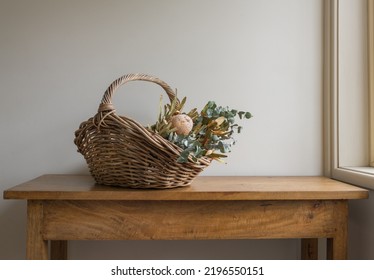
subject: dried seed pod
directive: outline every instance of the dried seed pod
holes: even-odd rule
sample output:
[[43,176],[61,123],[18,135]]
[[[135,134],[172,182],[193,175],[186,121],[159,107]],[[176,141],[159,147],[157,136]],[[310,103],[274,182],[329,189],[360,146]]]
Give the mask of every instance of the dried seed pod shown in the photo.
[[193,122],[191,118],[188,115],[184,114],[179,114],[172,117],[171,120],[172,127],[176,129],[175,131],[177,134],[184,135],[188,135],[192,129],[193,127]]

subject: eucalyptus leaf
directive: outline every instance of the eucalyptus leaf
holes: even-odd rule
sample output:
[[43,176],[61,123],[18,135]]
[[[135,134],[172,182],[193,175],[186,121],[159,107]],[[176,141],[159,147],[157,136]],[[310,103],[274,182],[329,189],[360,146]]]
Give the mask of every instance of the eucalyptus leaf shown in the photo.
[[245,118],[249,119],[252,118],[252,114],[250,112],[246,112],[245,114]]

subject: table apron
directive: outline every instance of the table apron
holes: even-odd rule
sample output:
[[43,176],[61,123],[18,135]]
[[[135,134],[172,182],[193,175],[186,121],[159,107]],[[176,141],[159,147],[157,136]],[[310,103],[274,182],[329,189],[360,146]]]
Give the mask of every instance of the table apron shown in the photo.
[[347,200],[340,200],[270,201],[123,201],[49,200],[39,200],[43,208],[41,231],[44,240],[172,240],[247,239],[290,238],[334,238],[340,231],[345,232],[347,225],[348,205]]

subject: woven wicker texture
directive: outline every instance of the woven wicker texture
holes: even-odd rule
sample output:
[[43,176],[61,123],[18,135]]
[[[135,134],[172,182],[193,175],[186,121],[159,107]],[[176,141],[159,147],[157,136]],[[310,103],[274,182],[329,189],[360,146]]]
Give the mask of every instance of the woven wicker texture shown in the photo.
[[112,103],[113,93],[122,85],[131,81],[144,81],[156,83],[164,89],[171,101],[177,97],[169,85],[157,78],[142,74],[128,74],[114,81],[105,92],[96,115],[88,120],[82,123],[76,132],[74,142],[86,160],[90,171],[96,182],[100,184],[136,188],[172,188],[190,185],[193,179],[205,168],[210,164],[211,160],[205,157],[201,158],[196,162],[190,161],[186,163],[177,163],[177,159],[180,155],[181,149],[172,143],[133,120],[123,116],[118,116]]

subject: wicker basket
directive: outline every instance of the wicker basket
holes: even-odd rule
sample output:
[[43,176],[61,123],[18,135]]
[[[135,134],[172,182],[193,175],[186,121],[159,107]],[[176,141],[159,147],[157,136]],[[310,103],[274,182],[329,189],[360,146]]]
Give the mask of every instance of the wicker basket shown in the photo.
[[144,81],[156,83],[164,89],[171,101],[177,97],[169,85],[157,78],[142,74],[130,74],[121,77],[113,82],[105,92],[96,115],[88,120],[82,123],[76,132],[74,142],[86,160],[90,171],[96,182],[100,184],[136,188],[171,188],[189,185],[198,174],[212,162],[208,157],[201,158],[196,162],[190,160],[186,163],[176,163],[182,149],[133,120],[116,114],[112,101],[112,96],[117,88],[130,81]]

